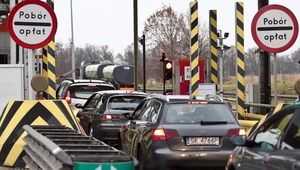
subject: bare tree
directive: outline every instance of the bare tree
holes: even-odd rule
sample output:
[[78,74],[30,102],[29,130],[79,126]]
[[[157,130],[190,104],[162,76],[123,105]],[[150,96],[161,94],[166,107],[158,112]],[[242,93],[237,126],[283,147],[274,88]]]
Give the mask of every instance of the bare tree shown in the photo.
[[[173,10],[171,6],[163,5],[161,9],[157,11],[148,18],[144,25],[144,30],[147,40],[146,44],[148,49],[156,48],[160,48],[161,51],[165,51],[167,54],[169,59],[174,59],[180,56],[181,45],[180,43],[185,36],[184,33],[184,29],[186,28],[186,24],[184,20],[184,15],[178,13]],[[155,57],[160,57],[159,55]]]
[[109,48],[108,45],[104,45],[106,46],[101,46],[100,49],[100,54],[103,59],[103,60],[107,60],[112,62],[114,61],[114,57],[112,52]]

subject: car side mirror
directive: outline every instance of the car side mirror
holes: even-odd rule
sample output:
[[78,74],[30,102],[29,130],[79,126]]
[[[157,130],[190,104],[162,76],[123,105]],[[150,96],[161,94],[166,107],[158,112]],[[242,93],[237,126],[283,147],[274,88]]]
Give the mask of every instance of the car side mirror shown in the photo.
[[232,144],[236,146],[245,146],[247,144],[247,140],[246,136],[242,136],[236,135],[232,137],[231,140]]
[[122,115],[126,117],[128,120],[130,117],[130,113],[129,112],[127,113],[123,113]]
[[80,103],[76,103],[78,104],[75,104],[75,107],[79,109],[82,109],[83,107]]

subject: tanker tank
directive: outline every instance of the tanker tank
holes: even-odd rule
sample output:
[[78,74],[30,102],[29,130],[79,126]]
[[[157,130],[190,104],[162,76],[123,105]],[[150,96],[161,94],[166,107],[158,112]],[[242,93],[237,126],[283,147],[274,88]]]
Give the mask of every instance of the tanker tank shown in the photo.
[[85,75],[84,73],[85,77],[82,79],[100,79],[104,78],[103,73],[103,68],[109,65],[113,65],[112,64],[106,63],[104,64],[97,64],[89,65],[85,67]]
[[[84,66],[85,65],[90,64],[88,63],[92,63],[89,61],[82,61],[80,65],[81,66],[80,73],[80,79],[86,79],[86,77],[85,70],[87,66]],[[100,64],[100,61],[97,61],[93,64]],[[83,65],[84,67],[82,67]]]
[[134,70],[133,66],[123,65],[111,65],[104,68],[103,71],[104,78],[111,80],[113,80],[117,82],[118,84],[123,85],[132,85],[134,81]]

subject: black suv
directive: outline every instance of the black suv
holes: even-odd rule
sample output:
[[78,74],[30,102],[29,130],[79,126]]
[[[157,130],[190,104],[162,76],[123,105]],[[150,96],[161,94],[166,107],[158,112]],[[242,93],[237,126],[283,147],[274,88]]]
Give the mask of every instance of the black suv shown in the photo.
[[117,146],[119,142],[119,130],[123,124],[127,121],[129,116],[134,110],[142,100],[148,96],[146,93],[134,91],[116,90],[112,90],[108,91],[102,91],[94,93],[83,106],[80,104],[76,104],[77,108],[81,109],[77,114],[77,116],[80,120],[81,125],[87,134],[113,146]]
[[121,149],[128,154],[137,158],[139,161],[139,170],[147,169],[164,170],[176,168],[190,169],[193,168],[217,168],[224,169],[230,154],[235,147],[229,139],[234,135],[245,135],[245,131],[239,123],[234,114],[227,103],[222,100],[219,96],[206,96],[190,99],[188,95],[172,95],[168,96],[158,95],[152,95],[148,98],[143,100],[120,130],[121,144]]
[[110,83],[105,81],[99,80],[74,80],[70,78],[67,78],[59,85],[56,91],[56,97],[57,99],[66,100],[69,105],[74,113],[77,113],[78,109],[75,106],[75,104],[79,103],[83,105],[92,94],[98,91],[109,90],[115,90],[114,86]]

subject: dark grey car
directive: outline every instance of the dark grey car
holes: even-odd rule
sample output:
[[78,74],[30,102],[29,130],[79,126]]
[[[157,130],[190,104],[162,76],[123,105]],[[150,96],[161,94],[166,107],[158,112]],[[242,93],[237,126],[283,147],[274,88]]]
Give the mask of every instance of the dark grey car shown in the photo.
[[236,135],[245,135],[245,130],[239,124],[227,103],[221,101],[205,99],[200,97],[194,100],[189,100],[189,96],[163,96],[157,95],[146,99],[140,103],[127,123],[120,129],[120,133],[122,142],[122,150],[135,157],[139,160],[141,170],[148,169],[159,169],[164,170],[168,169],[181,168],[187,169],[196,168],[219,168],[224,169],[229,156],[232,151],[235,147],[230,140],[231,136]]
[[86,133],[108,144],[113,146],[117,146],[119,142],[119,130],[122,125],[127,121],[129,116],[143,99],[147,97],[148,95],[144,93],[135,91],[114,90],[102,91],[94,93],[87,101],[84,106],[75,105],[81,109],[76,116],[80,119],[80,123]]
[[227,170],[300,170],[300,103],[287,106],[271,116],[263,123],[247,138],[244,136],[236,136],[232,137],[232,142],[237,146],[228,159]]

